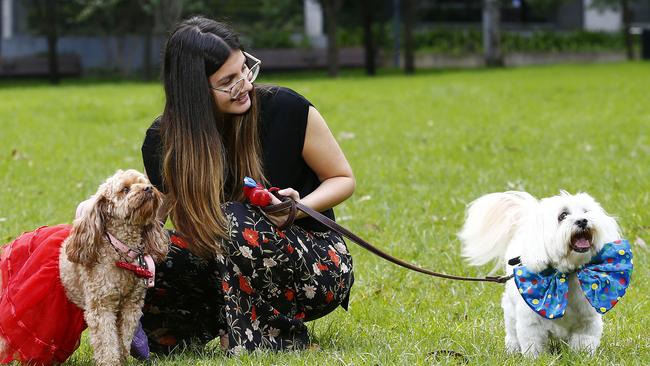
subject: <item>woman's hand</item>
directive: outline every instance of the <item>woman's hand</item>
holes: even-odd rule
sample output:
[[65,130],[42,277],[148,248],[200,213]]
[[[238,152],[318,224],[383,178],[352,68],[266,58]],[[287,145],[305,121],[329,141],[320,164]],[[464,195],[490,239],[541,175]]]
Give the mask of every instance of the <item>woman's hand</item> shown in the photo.
[[[279,226],[285,223],[287,219],[289,214],[289,210],[287,209],[282,211],[274,213],[266,213],[262,211],[265,215],[275,226]],[[288,197],[292,199],[297,202],[300,202],[300,194],[295,189],[291,188],[287,188],[278,191],[278,194],[282,196]],[[271,204],[273,205],[278,204],[282,202],[275,195],[271,195],[272,199]],[[295,217],[300,218],[304,216],[300,210]]]
[[[277,191],[279,195],[287,197],[289,197],[295,201],[300,201],[300,194],[295,189],[291,188],[288,188]],[[274,195],[272,195],[272,200],[271,204],[275,205],[276,204],[281,203],[281,201]]]

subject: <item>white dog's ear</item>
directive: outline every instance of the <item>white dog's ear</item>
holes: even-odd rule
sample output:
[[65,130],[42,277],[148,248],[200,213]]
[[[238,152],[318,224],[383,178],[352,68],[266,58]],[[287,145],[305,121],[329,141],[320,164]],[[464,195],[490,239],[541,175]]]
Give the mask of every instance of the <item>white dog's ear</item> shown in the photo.
[[87,265],[97,262],[98,256],[98,251],[104,231],[104,214],[107,201],[103,195],[96,195],[82,207],[79,211],[80,216],[74,220],[72,230],[70,236],[67,241],[66,252],[68,259],[72,262]]

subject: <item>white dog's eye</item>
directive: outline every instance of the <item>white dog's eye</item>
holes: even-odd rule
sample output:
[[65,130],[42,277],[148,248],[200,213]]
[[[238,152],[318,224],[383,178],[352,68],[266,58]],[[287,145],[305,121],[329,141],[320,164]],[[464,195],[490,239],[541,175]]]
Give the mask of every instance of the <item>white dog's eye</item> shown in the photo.
[[564,220],[569,214],[569,213],[565,211],[561,213],[558,217],[558,221],[560,222]]

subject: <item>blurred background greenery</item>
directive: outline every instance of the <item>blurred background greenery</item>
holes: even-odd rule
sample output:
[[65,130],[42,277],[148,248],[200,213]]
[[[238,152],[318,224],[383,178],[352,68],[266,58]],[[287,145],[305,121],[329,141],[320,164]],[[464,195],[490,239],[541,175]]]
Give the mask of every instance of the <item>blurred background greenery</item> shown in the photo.
[[[410,74],[417,68],[504,66],[543,63],[618,61],[650,56],[650,0],[322,0],[0,0],[0,77],[49,77],[54,84],[62,77],[97,76],[152,80],[159,75],[160,56],[167,34],[179,20],[198,14],[230,23],[240,33],[245,47],[262,55],[265,71],[284,70],[327,69],[330,76],[336,76],[340,68],[353,67],[364,68],[367,75],[374,75],[379,68],[399,68]],[[526,59],[515,57],[525,53]]]

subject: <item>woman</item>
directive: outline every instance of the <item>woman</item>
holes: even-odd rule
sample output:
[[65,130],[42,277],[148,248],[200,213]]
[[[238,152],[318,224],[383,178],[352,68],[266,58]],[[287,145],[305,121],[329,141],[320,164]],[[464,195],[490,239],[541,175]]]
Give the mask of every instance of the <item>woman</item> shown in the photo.
[[341,237],[310,218],[301,217],[289,229],[277,230],[288,214],[266,215],[245,202],[242,189],[244,176],[249,176],[265,185],[283,188],[280,192],[334,219],[332,208],[353,194],[355,183],[350,166],[319,112],[302,96],[286,88],[256,86],[252,84],[258,73],[261,62],[244,51],[235,33],[224,24],[200,17],[195,17],[180,23],[167,42],[164,59],[164,86],[166,97],[164,112],[148,130],[142,149],[145,168],[150,179],[165,195],[166,209],[161,218],[169,214],[177,232],[171,236],[172,248],[165,262],[157,267],[157,285],[147,293],[142,323],[153,351],[168,351],[180,344],[203,344],[221,335],[221,346],[235,352],[260,348],[299,349],[310,345],[305,322],[326,315],[340,305],[346,308],[353,280],[352,260]]

